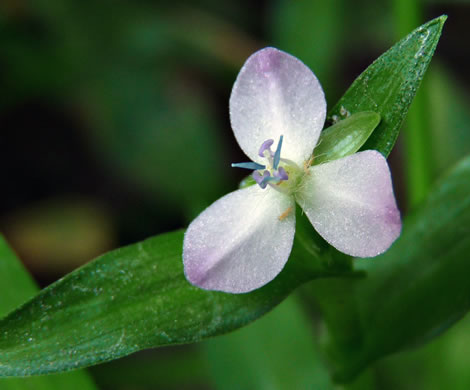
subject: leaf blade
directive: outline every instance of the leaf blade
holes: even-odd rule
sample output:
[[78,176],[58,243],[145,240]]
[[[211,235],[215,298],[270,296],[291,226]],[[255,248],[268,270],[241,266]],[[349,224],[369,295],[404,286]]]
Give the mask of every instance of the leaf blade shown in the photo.
[[20,376],[60,372],[91,365],[118,358],[142,349],[164,345],[194,342],[238,328],[259,317],[283,300],[293,289],[322,271],[317,269],[313,271],[301,261],[290,260],[284,270],[273,282],[249,294],[230,294],[206,291],[190,285],[184,277],[181,258],[183,231],[177,231],[152,238],[140,243],[118,249],[102,256],[45,289],[25,305],[0,321],[0,350],[3,357],[0,367],[0,376]]
[[[0,317],[4,316],[15,307],[23,303],[37,293],[38,288],[34,281],[10,248],[2,235],[0,235],[0,286],[1,290],[0,309]],[[58,390],[66,388],[73,390],[94,390],[96,388],[91,379],[84,370],[71,373],[34,378],[0,378],[0,388],[3,390],[25,390],[33,388],[39,390]],[[0,366],[2,365],[3,357],[0,357]]]
[[2,298],[0,301],[0,318],[36,294],[39,289],[20,261],[16,257],[12,250],[9,247],[6,241],[2,235],[0,235],[0,284],[2,292]]
[[371,64],[353,83],[336,105],[330,110],[329,117],[336,115],[340,116],[346,111],[352,114],[362,111],[374,111],[380,114],[382,121],[365,144],[362,149],[374,149],[380,151],[384,156],[388,156],[398,136],[399,130],[436,48],[445,21],[447,16],[443,15],[419,27],[395,45]]

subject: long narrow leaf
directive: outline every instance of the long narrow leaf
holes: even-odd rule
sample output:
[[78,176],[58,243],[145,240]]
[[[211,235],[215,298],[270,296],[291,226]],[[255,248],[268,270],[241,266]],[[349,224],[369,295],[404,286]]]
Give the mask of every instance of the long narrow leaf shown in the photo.
[[[0,317],[4,316],[15,307],[23,303],[29,298],[35,295],[39,289],[31,277],[12,251],[7,244],[4,238],[0,234]],[[34,378],[4,378],[0,379],[0,390],[60,390],[64,389],[77,390],[92,390],[97,389],[85,371],[77,371],[77,372]],[[0,350],[0,367],[4,359]]]
[[443,26],[447,17],[443,15],[419,27],[381,56],[368,67],[353,83],[344,95],[329,113],[330,117],[356,113],[363,111],[374,111],[380,114],[382,120],[369,139],[363,147],[363,150],[372,149],[380,151],[383,155],[388,156],[397,138],[400,128],[432,57],[440,37]]
[[275,306],[297,286],[316,276],[328,274],[329,269],[314,268],[301,260],[291,259],[283,271],[275,280],[264,287],[248,294],[232,294],[206,291],[190,285],[184,276],[181,257],[183,232],[177,231],[152,238],[140,243],[119,249],[104,255],[88,265],[72,273],[44,290],[24,306],[0,321],[0,376],[20,376],[58,372],[86,366],[118,358],[142,349],[164,345],[194,342],[238,328],[261,316]]

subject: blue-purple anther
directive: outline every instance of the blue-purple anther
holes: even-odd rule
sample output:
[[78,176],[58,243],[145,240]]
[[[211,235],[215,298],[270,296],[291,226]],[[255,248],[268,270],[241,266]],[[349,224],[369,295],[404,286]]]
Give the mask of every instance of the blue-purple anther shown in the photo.
[[265,141],[264,141],[261,146],[258,153],[259,156],[264,158],[266,157],[264,153],[264,151],[268,150],[269,152],[269,154],[272,158],[272,152],[270,148],[274,142],[274,140],[273,139],[269,139]]
[[265,189],[269,181],[269,179],[273,179],[270,175],[270,173],[266,170],[265,170],[262,175],[258,172],[260,171],[254,171],[252,176],[259,186],[263,189]]
[[283,167],[278,167],[280,168],[276,171],[274,171],[273,175],[274,177],[279,179],[282,181],[288,180],[288,176],[287,173]]
[[262,189],[265,189],[268,184],[278,184],[288,179],[288,175],[284,168],[278,164],[281,162],[281,152],[283,137],[281,134],[275,153],[270,150],[274,142],[271,138],[263,142],[259,150],[258,155],[268,160],[268,164],[264,165],[253,162],[232,163],[232,167],[250,169],[254,170],[252,177]]

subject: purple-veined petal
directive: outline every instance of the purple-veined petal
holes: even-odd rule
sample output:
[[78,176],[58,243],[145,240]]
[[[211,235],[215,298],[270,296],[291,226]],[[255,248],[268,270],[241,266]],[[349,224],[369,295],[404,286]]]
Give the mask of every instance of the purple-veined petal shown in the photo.
[[358,153],[330,162],[309,168],[309,174],[304,177],[302,189],[296,196],[298,202],[317,231],[324,239],[339,250],[350,255],[360,257],[373,257],[387,250],[399,235],[401,230],[401,220],[393,192],[390,170],[385,159],[379,152],[370,150]]
[[282,157],[293,161],[300,165],[310,156],[316,144],[326,116],[326,103],[323,91],[318,80],[311,70],[295,57],[274,48],[268,47],[257,52],[250,56],[240,71],[233,87],[230,99],[230,119],[235,136],[240,146],[247,156],[256,162],[263,163],[263,159],[258,154],[259,149],[263,142],[269,139],[277,140],[284,134],[284,140],[282,150]]
[[[221,198],[205,210],[190,224],[184,238],[183,251],[184,270],[186,277],[192,284],[208,290],[216,290],[234,293],[245,293],[261,287],[278,275],[287,261],[292,248],[295,229],[295,204],[293,198],[270,188],[263,190],[258,186],[252,186],[231,193]],[[290,206],[292,211],[284,218],[279,218]]]

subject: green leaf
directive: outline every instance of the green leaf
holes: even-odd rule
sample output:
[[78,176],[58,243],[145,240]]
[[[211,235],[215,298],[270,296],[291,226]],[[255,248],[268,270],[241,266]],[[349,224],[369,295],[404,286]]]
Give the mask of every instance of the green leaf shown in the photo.
[[248,187],[256,184],[256,182],[253,177],[251,173],[250,175],[246,176],[239,184],[239,189],[247,188]]
[[182,256],[183,230],[151,238],[142,242],[110,252],[72,273],[45,289],[25,305],[0,321],[0,348],[2,359],[0,366],[0,376],[20,376],[58,372],[91,365],[121,357],[142,349],[165,345],[195,342],[236,329],[258,318],[278,304],[295,288],[304,282],[318,276],[332,275],[332,265],[312,262],[310,257],[301,257],[302,250],[294,248],[293,255],[280,275],[264,287],[248,294],[232,294],[206,291],[190,285],[183,275]]
[[22,264],[17,258],[13,251],[9,247],[2,235],[0,235],[0,315],[2,317],[15,308],[26,301],[37,293],[38,288],[33,280]]
[[361,112],[352,115],[336,123],[330,127],[322,131],[318,142],[314,152],[314,159],[313,164],[319,164],[341,158],[354,153],[358,151],[367,140],[380,122],[380,115],[374,112]]
[[[35,295],[38,290],[36,284],[12,251],[8,246],[4,239],[0,234],[0,317],[4,316],[15,307],[25,302],[26,300]],[[79,371],[71,373],[37,378],[0,378],[0,390],[26,390],[30,389],[41,390],[60,390],[64,389],[91,390],[97,389],[85,371]],[[5,362],[4,355],[0,352],[0,368]]]
[[[353,287],[344,291],[342,305],[356,306],[359,325],[351,332],[350,321],[338,316],[330,322],[340,330],[332,332],[329,347],[330,359],[333,364],[336,378],[343,381],[350,379],[374,360],[397,351],[424,343],[440,334],[465,315],[470,309],[470,284],[467,279],[470,272],[470,190],[470,157],[467,157],[448,175],[437,186],[420,209],[405,222],[401,236],[389,251],[374,259],[356,259],[357,268],[368,272],[368,277],[361,280],[348,282]],[[343,330],[343,324],[347,324],[349,335],[346,339],[340,339]]]
[[439,40],[444,23],[447,17],[443,15],[423,25],[415,30],[372,63],[353,83],[344,95],[332,109],[328,116],[344,116],[344,112],[352,114],[363,111],[374,111],[379,113],[382,119],[380,124],[363,147],[363,149],[375,149],[387,157],[397,138],[400,128],[431,59]]

